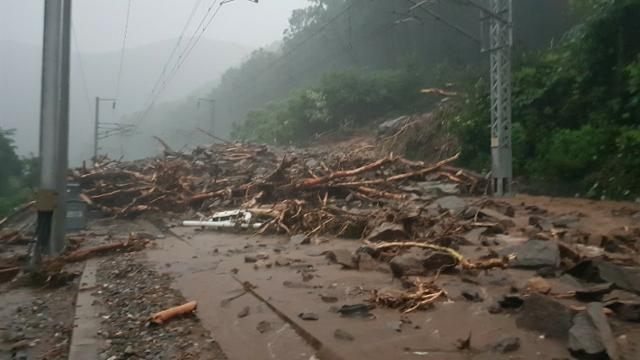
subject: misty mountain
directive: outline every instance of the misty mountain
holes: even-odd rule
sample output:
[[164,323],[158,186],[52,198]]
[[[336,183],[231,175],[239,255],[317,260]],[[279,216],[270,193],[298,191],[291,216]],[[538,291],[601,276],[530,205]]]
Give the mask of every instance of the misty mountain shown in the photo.
[[[119,93],[116,94],[117,77],[120,51],[100,53],[77,53],[72,51],[71,58],[70,160],[73,165],[92,157],[95,97],[118,98],[116,110],[104,102],[101,109],[101,121],[110,122],[121,121],[125,116],[142,110],[159,75],[165,62],[173,48],[176,40],[168,40],[126,50]],[[0,45],[0,128],[16,128],[16,141],[19,154],[24,155],[37,152],[40,98],[41,48],[36,45],[4,41]],[[197,93],[197,89],[209,89],[216,84],[221,74],[228,68],[238,63],[250,53],[251,49],[241,45],[203,38],[173,80],[159,98],[157,102],[172,101]],[[144,127],[154,127],[154,122],[146,121]],[[86,80],[86,93],[83,78],[83,72]]]

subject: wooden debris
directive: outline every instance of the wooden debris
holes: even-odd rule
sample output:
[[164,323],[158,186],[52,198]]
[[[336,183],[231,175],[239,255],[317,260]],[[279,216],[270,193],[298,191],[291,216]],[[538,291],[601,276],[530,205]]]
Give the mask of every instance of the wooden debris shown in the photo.
[[187,314],[191,313],[195,311],[197,307],[197,301],[192,301],[185,304],[179,306],[173,307],[155,314],[151,317],[150,321],[157,325],[161,325],[169,320],[178,316]]

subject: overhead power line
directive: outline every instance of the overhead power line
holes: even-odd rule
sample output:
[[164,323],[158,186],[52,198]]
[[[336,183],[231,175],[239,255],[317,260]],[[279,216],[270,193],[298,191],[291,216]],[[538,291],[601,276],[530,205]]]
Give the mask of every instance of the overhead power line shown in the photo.
[[81,49],[80,49],[75,30],[73,23],[71,27],[74,46],[76,50],[76,55],[77,55],[80,72],[85,96],[88,106],[91,106],[91,104],[86,77],[81,53]]
[[117,77],[115,96],[116,100],[118,98],[121,81],[122,74],[123,70],[123,66],[125,54],[125,50],[129,24],[130,15],[132,0],[128,0],[125,24],[124,28],[123,37],[121,48],[119,65]]
[[172,60],[183,39],[186,32],[197,10],[202,2],[202,0],[198,0],[194,6],[173,48],[164,64],[160,73],[152,88],[151,92],[146,100],[144,105],[146,106],[151,100],[167,71],[168,67]]
[[[150,102],[142,113],[138,119],[138,122],[143,122],[153,106],[161,94],[173,79],[182,66],[187,60],[193,50],[196,46],[223,6],[223,5],[232,1],[226,0],[219,2],[219,0],[214,0],[211,4],[202,18],[199,24],[182,51],[178,57],[175,64],[169,73],[165,78],[156,92],[150,95]],[[216,4],[219,6],[212,12],[212,11]]]

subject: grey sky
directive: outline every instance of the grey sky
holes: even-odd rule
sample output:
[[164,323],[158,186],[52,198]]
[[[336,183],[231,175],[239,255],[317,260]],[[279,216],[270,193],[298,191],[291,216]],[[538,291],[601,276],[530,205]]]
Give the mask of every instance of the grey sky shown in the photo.
[[[245,0],[237,0],[224,5],[218,16],[205,34],[207,38],[234,42],[252,47],[267,45],[281,38],[282,34],[288,23],[288,17],[293,9],[302,7],[306,4],[306,0],[261,0],[258,4]],[[200,3],[192,24],[192,29],[197,25],[209,6],[215,0],[132,0],[130,23],[127,48],[178,37],[194,5]],[[99,52],[120,49],[128,0],[73,0],[74,24],[82,52]],[[36,44],[41,43],[42,33],[42,16],[44,0],[0,0],[0,40],[6,40]]]

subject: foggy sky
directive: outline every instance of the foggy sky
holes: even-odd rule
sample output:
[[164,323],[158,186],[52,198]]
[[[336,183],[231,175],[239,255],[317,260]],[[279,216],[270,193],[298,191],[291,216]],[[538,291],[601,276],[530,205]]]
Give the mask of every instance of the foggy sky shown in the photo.
[[[287,27],[289,15],[293,9],[303,7],[306,0],[262,0],[257,4],[247,0],[236,0],[225,5],[205,35],[206,38],[238,43],[250,47],[257,47],[269,44],[281,38],[283,30]],[[213,0],[133,0],[131,10],[127,47],[134,47],[163,40],[176,38],[182,29],[194,5],[200,1],[199,7],[192,23],[197,24]],[[120,49],[128,0],[73,0],[73,20],[82,52],[99,52]],[[0,40],[5,40],[35,44],[41,44],[42,34],[42,17],[44,0],[0,0]]]

